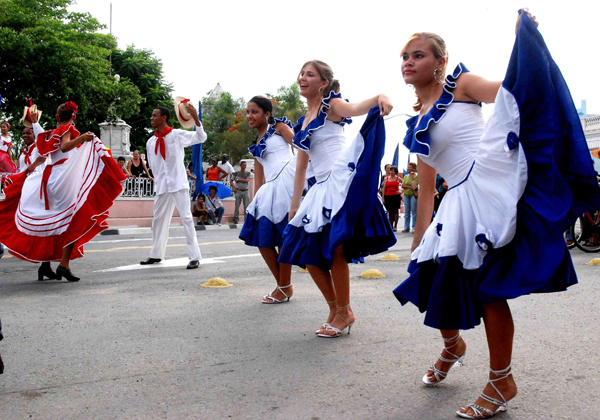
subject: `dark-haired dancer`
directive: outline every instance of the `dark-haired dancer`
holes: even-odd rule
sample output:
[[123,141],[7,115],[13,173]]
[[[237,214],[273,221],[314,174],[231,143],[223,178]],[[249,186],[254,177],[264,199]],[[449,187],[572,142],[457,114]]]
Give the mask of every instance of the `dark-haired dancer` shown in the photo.
[[[600,207],[600,193],[581,126],[570,93],[539,32],[528,14],[520,13],[515,46],[504,82],[492,82],[472,74],[461,64],[444,80],[448,54],[444,41],[433,33],[419,33],[412,36],[402,51],[402,72],[405,82],[414,86],[418,101],[414,108],[421,114],[408,120],[408,129],[404,142],[411,152],[419,155],[420,194],[417,221],[408,279],[393,291],[402,304],[410,302],[426,313],[425,324],[440,330],[445,345],[441,355],[422,378],[426,385],[435,385],[445,380],[452,365],[463,360],[467,347],[458,330],[473,328],[484,320],[490,359],[489,380],[478,400],[457,412],[462,418],[488,418],[507,409],[508,401],[517,395],[517,387],[511,371],[514,326],[507,300],[528,294],[563,291],[578,281],[563,236],[564,229],[584,211]],[[436,175],[438,170],[450,186],[431,225]],[[484,123],[480,102],[495,102],[494,114]]]
[[293,287],[291,283],[291,272],[292,266],[278,261],[278,252],[276,248],[282,246],[282,234],[288,223],[288,215],[294,189],[295,158],[290,147],[294,136],[290,123],[285,117],[278,119],[272,115],[272,105],[270,100],[264,97],[256,96],[249,101],[246,116],[250,127],[258,131],[256,142],[249,147],[249,151],[255,158],[255,196],[247,210],[240,237],[248,245],[258,247],[264,259],[276,280],[277,285],[274,291],[263,297],[262,303],[269,304],[281,303],[293,295]]
[[201,257],[190,207],[189,187],[184,162],[184,148],[196,144],[203,143],[207,138],[200,121],[196,109],[188,101],[185,105],[196,126],[195,131],[187,131],[167,126],[171,113],[169,109],[161,106],[154,110],[151,117],[151,125],[156,130],[153,136],[147,141],[147,152],[149,164],[152,169],[154,177],[156,194],[152,227],[153,237],[153,246],[147,259],[139,263],[143,265],[158,263],[165,258],[165,254],[169,231],[169,227],[175,206],[179,212],[186,237],[189,262],[186,268],[191,269],[198,268]]
[[[21,154],[19,158],[17,172],[19,173],[27,171],[28,174],[37,173],[42,173],[46,165],[46,157],[40,155],[35,140],[38,135],[42,133],[43,129],[38,122],[38,113],[31,113],[27,124],[32,126],[27,126],[23,129],[22,136],[24,144]],[[38,270],[38,280],[42,282],[45,278],[52,279],[56,279],[56,274],[51,267],[50,261],[43,261]]]
[[8,134],[11,126],[7,121],[3,121],[0,125],[0,173],[16,173],[16,168],[11,158],[12,143],[12,139]]
[[35,262],[50,261],[61,261],[55,273],[58,280],[63,277],[70,281],[79,281],[69,270],[69,260],[83,257],[83,245],[107,227],[108,210],[122,190],[121,182],[125,177],[100,140],[90,132],[81,135],[73,124],[76,118],[77,105],[70,101],[58,107],[56,117],[59,128],[39,134],[37,138],[37,148],[40,155],[50,157],[51,161],[42,172],[24,173],[11,176],[13,184],[5,188],[6,198],[0,205],[0,239],[16,257]]
[[[304,64],[297,78],[301,95],[307,99],[308,110],[306,115],[300,118],[294,129],[295,135],[293,142],[300,150],[297,159],[294,191],[290,211],[291,219],[284,233],[279,262],[306,266],[329,305],[329,315],[326,322],[318,332],[319,337],[339,337],[342,331],[354,323],[355,317],[350,305],[350,280],[347,262],[388,249],[396,240],[378,195],[381,160],[385,145],[385,132],[382,116],[389,114],[392,106],[387,96],[381,95],[356,103],[349,103],[343,100],[339,91],[339,82],[333,78],[333,72],[327,64],[314,60]],[[351,121],[349,117],[362,115],[369,113],[360,133],[350,145],[346,147],[343,126]],[[309,157],[317,182],[310,189],[301,203]]]

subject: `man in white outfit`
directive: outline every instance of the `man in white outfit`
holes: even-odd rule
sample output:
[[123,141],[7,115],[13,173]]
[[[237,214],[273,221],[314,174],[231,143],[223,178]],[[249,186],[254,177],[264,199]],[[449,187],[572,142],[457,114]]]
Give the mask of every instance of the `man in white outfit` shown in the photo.
[[147,141],[147,152],[148,160],[154,176],[156,194],[152,227],[153,235],[153,245],[148,258],[139,264],[145,265],[157,263],[164,259],[169,231],[169,225],[176,205],[185,231],[189,261],[187,269],[198,268],[201,257],[190,207],[189,188],[184,161],[184,148],[196,144],[203,143],[207,138],[195,109],[189,101],[178,105],[178,115],[185,113],[188,119],[193,118],[195,125],[195,131],[188,131],[170,128],[167,123],[170,118],[170,110],[165,107],[159,107],[153,111],[151,118],[152,127],[156,129],[155,134]]

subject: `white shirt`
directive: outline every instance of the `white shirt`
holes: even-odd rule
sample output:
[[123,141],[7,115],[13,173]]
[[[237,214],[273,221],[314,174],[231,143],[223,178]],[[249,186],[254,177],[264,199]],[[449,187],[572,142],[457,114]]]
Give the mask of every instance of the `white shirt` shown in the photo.
[[207,138],[202,126],[196,126],[196,131],[189,131],[177,129],[172,130],[169,134],[164,137],[165,143],[166,159],[165,161],[160,153],[158,149],[158,156],[155,152],[157,137],[153,135],[147,142],[147,151],[148,161],[154,177],[155,189],[157,195],[173,192],[189,188],[186,170],[184,163],[184,147],[205,142]]
[[220,162],[218,163],[218,167],[220,167],[226,171],[230,174],[236,171],[234,169],[230,162],[228,161],[224,163]]
[[[40,155],[36,145],[38,135],[43,132],[43,128],[37,123],[33,124],[34,143],[29,146],[24,146],[24,152],[27,147],[34,148],[30,156],[30,163],[33,164],[37,159]],[[19,166],[17,170],[19,174],[20,173],[26,170],[29,165],[25,163],[25,156],[23,152],[19,157]],[[43,172],[46,165],[42,164],[43,165],[39,165],[33,173]]]

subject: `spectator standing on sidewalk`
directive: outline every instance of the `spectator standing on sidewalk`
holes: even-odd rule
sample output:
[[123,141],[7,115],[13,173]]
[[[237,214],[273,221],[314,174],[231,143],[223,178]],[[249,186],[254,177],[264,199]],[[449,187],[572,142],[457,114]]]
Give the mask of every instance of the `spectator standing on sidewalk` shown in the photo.
[[[405,206],[405,220],[403,232],[409,232],[414,233],[416,223],[418,188],[418,181],[417,166],[414,162],[410,162],[407,169],[409,173],[404,177],[402,185],[403,191],[403,199]],[[412,219],[412,228],[411,225],[411,217]]]
[[227,178],[232,175],[235,171],[233,167],[229,161],[229,158],[227,154],[224,154],[221,156],[221,160],[218,164],[218,166],[228,173],[226,174],[228,175],[222,174],[219,175],[219,180],[227,184]]
[[234,219],[233,221],[236,225],[239,221],[239,208],[242,201],[245,213],[249,203],[249,187],[248,187],[251,176],[251,171],[246,171],[247,165],[243,160],[240,165],[240,171],[234,172],[232,178],[232,183],[235,200]]
[[186,172],[188,180],[190,191],[193,191],[195,186],[196,177],[193,173],[193,164],[191,161],[188,165],[187,172]]

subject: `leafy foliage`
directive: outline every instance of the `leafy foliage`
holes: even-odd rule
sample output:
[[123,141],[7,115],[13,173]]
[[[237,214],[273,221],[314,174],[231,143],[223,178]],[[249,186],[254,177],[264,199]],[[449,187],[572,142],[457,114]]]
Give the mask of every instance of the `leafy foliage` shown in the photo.
[[[98,123],[122,118],[132,125],[132,142],[135,147],[144,146],[149,134],[146,127],[150,127],[149,118],[156,105],[170,105],[171,85],[164,82],[162,74],[162,63],[148,50],[137,50],[132,46],[123,51],[118,50],[115,37],[98,32],[104,27],[88,13],[69,12],[68,8],[74,0],[0,0],[0,93],[2,97],[2,112],[15,128],[12,133],[19,137],[22,126],[19,122],[24,108],[30,96],[43,112],[41,124],[48,128],[55,126],[55,111],[58,105],[68,100],[74,100],[79,106],[77,124],[79,130],[99,132]],[[114,73],[120,73],[120,81],[115,80]]]
[[[242,98],[235,100],[226,92],[219,98],[205,97],[202,102],[203,106],[203,124],[208,136],[204,149],[204,160],[208,161],[213,157],[218,157],[223,153],[227,153],[233,161],[237,162],[241,159],[250,157],[247,151],[248,146],[256,140],[256,131],[250,128],[245,118],[245,113],[247,104]],[[306,109],[301,99],[297,83],[287,87],[279,88],[276,95],[267,94],[273,105],[273,114],[278,117],[285,116],[293,122],[306,113]]]
[[[132,83],[137,87],[142,98],[140,105],[134,114],[126,121],[132,127],[130,136],[132,148],[145,150],[145,144],[152,133],[150,119],[153,110],[158,106],[173,107],[171,96],[173,86],[165,81],[162,72],[162,61],[154,56],[152,51],[143,49],[137,49],[132,45],[123,50],[113,50],[112,57],[113,72],[120,75],[121,83],[125,81]],[[173,114],[169,125],[179,126],[177,120]]]
[[307,109],[301,99],[299,88],[299,86],[295,83],[289,87],[282,86],[278,90],[276,95],[267,94],[267,97],[272,100],[273,106],[273,114],[278,117],[284,116],[293,122],[297,121],[300,117],[306,113]]

